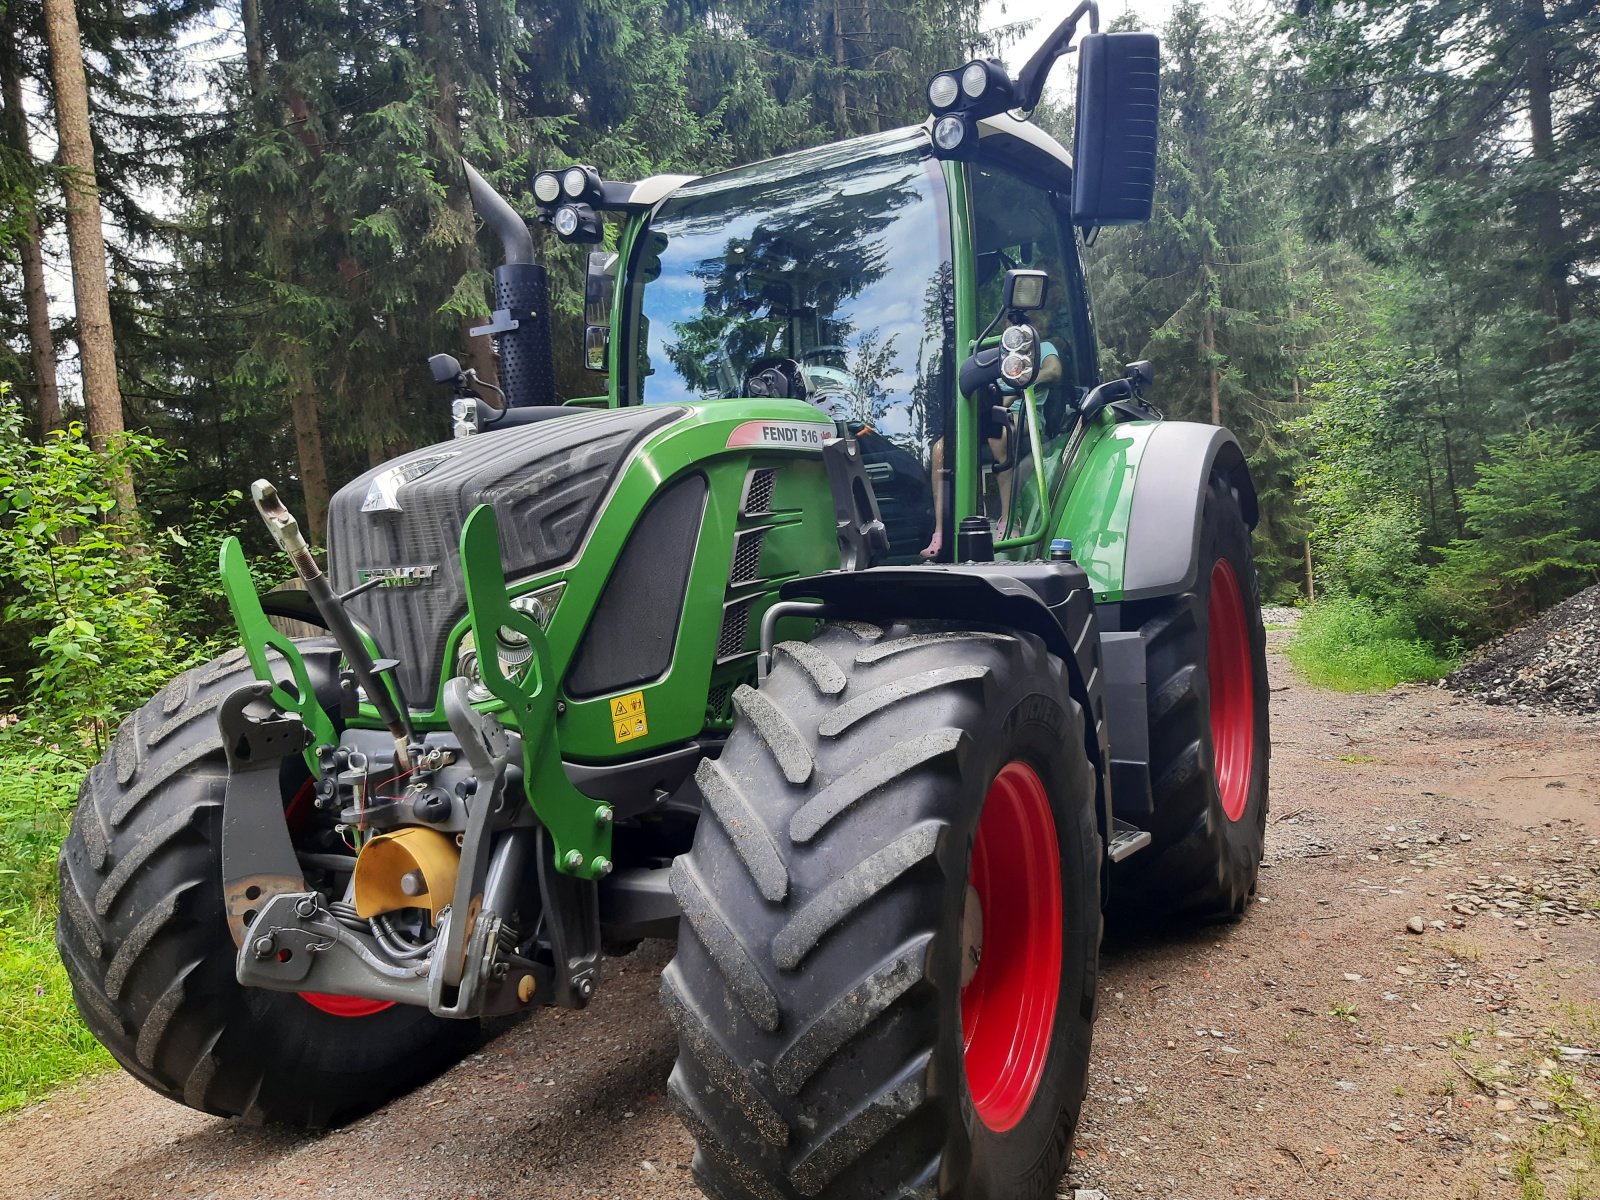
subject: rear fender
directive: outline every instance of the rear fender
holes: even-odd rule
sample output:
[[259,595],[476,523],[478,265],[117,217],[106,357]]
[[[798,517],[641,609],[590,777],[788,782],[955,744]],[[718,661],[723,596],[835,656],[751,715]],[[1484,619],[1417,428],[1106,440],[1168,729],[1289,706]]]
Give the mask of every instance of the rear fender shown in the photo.
[[1234,491],[1248,528],[1254,529],[1260,517],[1256,493],[1242,449],[1234,435],[1222,427],[1184,422],[1164,422],[1156,426],[1146,444],[1134,486],[1129,522],[1123,582],[1123,600],[1134,600],[1186,591],[1195,585],[1198,568],[1202,509],[1212,474],[1220,474]]
[[1220,473],[1236,493],[1247,525],[1254,529],[1259,515],[1256,491],[1238,440],[1225,428],[1197,423],[1132,421],[1115,424],[1088,445],[1069,475],[1070,490],[1058,524],[1057,536],[1070,538],[1099,602],[1137,600],[1184,591],[1193,586],[1197,570],[1201,512],[1211,474]]

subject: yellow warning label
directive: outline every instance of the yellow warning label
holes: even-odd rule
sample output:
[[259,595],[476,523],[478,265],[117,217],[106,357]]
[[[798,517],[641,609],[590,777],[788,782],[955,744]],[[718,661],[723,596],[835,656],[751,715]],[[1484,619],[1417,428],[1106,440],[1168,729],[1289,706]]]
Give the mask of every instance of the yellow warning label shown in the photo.
[[646,735],[648,731],[646,708],[643,691],[637,691],[611,700],[611,716],[615,742],[620,744]]

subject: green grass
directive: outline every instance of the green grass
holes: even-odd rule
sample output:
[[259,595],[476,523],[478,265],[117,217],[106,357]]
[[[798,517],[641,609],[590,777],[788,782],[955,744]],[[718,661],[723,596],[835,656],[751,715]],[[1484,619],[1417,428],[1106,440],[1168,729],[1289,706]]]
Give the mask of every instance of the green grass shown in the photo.
[[1381,613],[1364,600],[1339,597],[1318,602],[1305,610],[1297,630],[1287,645],[1287,654],[1298,675],[1313,684],[1343,691],[1381,691],[1402,682],[1440,678],[1453,667],[1453,661],[1441,655],[1428,643],[1415,637],[1409,623],[1401,616]]
[[63,1083],[110,1065],[112,1061],[79,1020],[54,943],[56,851],[67,827],[84,765],[60,751],[69,749],[11,727],[0,730],[0,1112],[28,1104]]

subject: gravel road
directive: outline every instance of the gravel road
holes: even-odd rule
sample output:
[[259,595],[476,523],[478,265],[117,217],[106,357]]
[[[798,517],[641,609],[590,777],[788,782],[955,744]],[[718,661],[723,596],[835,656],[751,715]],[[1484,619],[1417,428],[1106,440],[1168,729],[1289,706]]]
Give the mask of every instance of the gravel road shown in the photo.
[[[1600,1144],[1600,723],[1535,717],[1418,686],[1379,696],[1345,696],[1300,686],[1274,651],[1272,815],[1259,901],[1238,925],[1107,939],[1089,1104],[1064,1196],[1076,1186],[1125,1197],[1399,1197],[1415,1200],[1531,1195],[1522,1180],[1531,1173],[1555,1195],[1600,1195],[1600,1173],[1583,1174],[1585,1137]],[[544,1011],[508,1029],[439,1080],[353,1125],[321,1136],[265,1130],[194,1114],[114,1074],[65,1091],[0,1123],[0,1197],[195,1200],[360,1196],[370,1200],[608,1197],[631,1200],[697,1196],[687,1169],[691,1146],[663,1099],[674,1046],[654,993],[669,947],[653,944],[612,966],[598,1001],[587,1013]]]

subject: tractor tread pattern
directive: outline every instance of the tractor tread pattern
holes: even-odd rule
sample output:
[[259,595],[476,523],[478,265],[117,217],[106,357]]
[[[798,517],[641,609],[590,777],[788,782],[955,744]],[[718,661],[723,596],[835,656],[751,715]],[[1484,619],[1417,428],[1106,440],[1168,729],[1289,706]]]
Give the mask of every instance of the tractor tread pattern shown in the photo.
[[[941,1018],[927,988],[953,986],[956,951],[942,974],[933,974],[940,924],[925,898],[951,895],[952,877],[965,878],[968,835],[952,836],[965,811],[959,764],[995,681],[1044,653],[1013,636],[924,623],[884,626],[831,621],[797,654],[783,647],[760,691],[743,696],[739,720],[713,769],[701,768],[692,780],[704,801],[693,849],[675,861],[670,876],[686,920],[676,955],[663,976],[662,995],[679,1037],[679,1057],[668,1084],[672,1101],[697,1144],[693,1171],[703,1191],[720,1200],[854,1200],[940,1196],[945,1162],[934,1132],[960,1123],[958,1089],[929,1054]],[[1092,780],[1075,783],[1092,797]]]
[[[320,1126],[371,1108],[459,1056],[475,1034],[474,1022],[445,1023],[418,1009],[394,1010],[356,1022],[321,1014],[294,995],[246,992],[234,978],[235,949],[223,915],[220,873],[221,813],[227,778],[216,714],[227,694],[255,678],[244,652],[239,650],[179,676],[123,721],[106,755],[85,777],[71,829],[59,856],[60,901],[56,940],[84,1023],[131,1075],[167,1097],[215,1115]],[[326,643],[311,642],[306,654],[326,652]],[[269,660],[286,671],[280,655]]]

